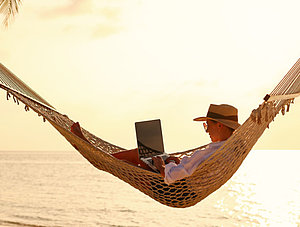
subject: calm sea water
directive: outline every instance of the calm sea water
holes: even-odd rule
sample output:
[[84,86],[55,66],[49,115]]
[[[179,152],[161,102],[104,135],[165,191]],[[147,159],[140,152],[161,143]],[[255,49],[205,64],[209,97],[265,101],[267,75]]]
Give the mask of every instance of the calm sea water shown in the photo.
[[75,151],[61,152],[50,152],[40,151],[24,152],[0,151],[0,181],[1,185],[0,198],[0,226],[160,226],[164,225],[169,226],[300,226],[300,151],[252,151],[238,171],[230,181],[206,199],[191,208],[180,209],[167,207],[158,203],[120,180],[104,172],[97,170]]

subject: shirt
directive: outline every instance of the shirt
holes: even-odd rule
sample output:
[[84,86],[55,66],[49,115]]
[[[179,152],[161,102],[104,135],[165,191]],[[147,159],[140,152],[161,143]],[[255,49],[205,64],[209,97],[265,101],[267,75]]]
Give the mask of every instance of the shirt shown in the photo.
[[208,144],[206,148],[202,150],[196,150],[192,156],[190,157],[184,157],[178,165],[172,162],[168,163],[165,167],[165,176],[164,180],[166,184],[170,184],[176,181],[184,178],[193,174],[194,172],[201,163],[208,158],[219,148],[223,145],[225,141],[220,141],[222,142],[213,142],[209,144]]

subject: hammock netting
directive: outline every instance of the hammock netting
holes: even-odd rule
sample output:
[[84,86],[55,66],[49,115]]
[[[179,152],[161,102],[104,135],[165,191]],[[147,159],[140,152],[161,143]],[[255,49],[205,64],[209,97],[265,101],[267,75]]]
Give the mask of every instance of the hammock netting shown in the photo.
[[[25,110],[31,109],[36,112],[46,120],[66,138],[72,145],[77,147],[81,155],[97,168],[113,175],[126,182],[155,200],[167,206],[180,208],[193,206],[206,197],[215,191],[228,181],[238,169],[241,164],[264,131],[274,119],[280,111],[284,114],[289,108],[295,97],[300,96],[300,59],[299,59],[274,90],[264,98],[265,100],[257,109],[253,110],[250,116],[218,150],[200,165],[192,175],[169,185],[165,184],[163,179],[160,174],[143,169],[120,160],[110,155],[125,150],[125,149],[110,143],[99,138],[82,128],[83,133],[90,143],[78,137],[70,131],[70,127],[74,122],[65,115],[60,113],[45,100],[31,89],[4,66],[0,63],[0,87],[7,91],[7,100],[10,96],[18,105],[20,101],[25,104]],[[180,158],[192,155],[194,151],[202,148],[195,148],[190,150],[172,154]]]

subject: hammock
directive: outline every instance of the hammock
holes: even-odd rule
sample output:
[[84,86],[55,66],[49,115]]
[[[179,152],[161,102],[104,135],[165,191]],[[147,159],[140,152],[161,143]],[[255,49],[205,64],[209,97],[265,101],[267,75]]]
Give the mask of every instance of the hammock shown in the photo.
[[[155,200],[167,206],[183,208],[193,206],[226,183],[237,170],[252,148],[264,131],[275,117],[280,111],[284,114],[289,108],[295,97],[300,96],[300,58],[271,93],[266,96],[264,101],[257,109],[252,111],[251,115],[219,149],[199,166],[192,175],[169,185],[165,184],[161,175],[132,165],[115,158],[111,154],[125,150],[125,149],[105,141],[99,138],[82,128],[83,133],[90,143],[87,142],[70,132],[70,127],[74,122],[65,115],[60,113],[52,106],[1,64],[0,65],[0,87],[7,91],[7,99],[12,96],[14,100],[18,105],[20,101],[25,104],[25,111],[31,109],[36,112],[46,120],[64,136],[71,144],[76,146],[81,155],[85,157],[92,165],[101,170],[108,172],[126,182]],[[200,147],[189,150],[172,154],[180,158],[185,155],[191,156]]]

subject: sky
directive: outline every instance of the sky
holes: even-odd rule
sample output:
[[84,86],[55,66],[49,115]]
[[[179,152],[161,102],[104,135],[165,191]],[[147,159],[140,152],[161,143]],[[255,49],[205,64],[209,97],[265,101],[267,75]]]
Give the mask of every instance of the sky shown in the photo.
[[[60,112],[65,114],[95,135],[112,143],[128,149],[136,147],[134,122],[161,118],[165,148],[167,152],[181,151],[209,143],[209,137],[204,131],[201,123],[192,121],[196,117],[205,116],[210,103],[220,104],[225,103],[233,105],[239,109],[239,122],[243,123],[254,109],[262,102],[265,95],[271,91],[300,57],[299,0],[278,1],[274,0],[255,0],[251,1],[229,0],[204,1],[200,0],[150,0],[68,0],[52,1],[24,0],[18,14],[8,28],[0,27],[0,50],[1,62],[22,80],[50,103]],[[0,105],[1,113],[0,126],[1,150],[73,150],[70,144],[48,123],[44,123],[33,111],[25,112],[22,105],[18,106],[11,100],[6,102],[6,92],[0,91]],[[278,116],[266,131],[254,147],[255,150],[267,149],[300,150],[299,132],[300,97],[285,116]]]

